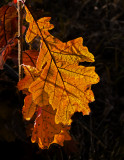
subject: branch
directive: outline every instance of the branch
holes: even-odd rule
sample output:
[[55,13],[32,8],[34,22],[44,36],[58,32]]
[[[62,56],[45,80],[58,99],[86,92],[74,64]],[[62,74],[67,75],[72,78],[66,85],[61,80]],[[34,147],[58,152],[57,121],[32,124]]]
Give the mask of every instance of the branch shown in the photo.
[[23,75],[22,72],[22,65],[21,67],[22,61],[22,2],[18,0],[17,4],[18,8],[18,59],[19,73],[19,82],[21,80]]

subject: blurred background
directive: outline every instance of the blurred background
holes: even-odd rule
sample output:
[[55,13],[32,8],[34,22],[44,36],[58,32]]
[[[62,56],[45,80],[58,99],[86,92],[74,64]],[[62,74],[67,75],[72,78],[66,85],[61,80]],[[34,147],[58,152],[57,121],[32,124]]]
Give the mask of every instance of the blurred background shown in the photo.
[[[21,110],[23,97],[16,88],[17,80],[8,70],[5,66],[3,70],[0,70],[0,144],[2,147],[1,153],[6,157],[15,158],[19,160],[26,160],[24,159],[37,160],[41,159],[46,160],[80,160],[78,159],[87,160],[120,160],[124,159],[124,92],[124,0],[51,0],[27,0],[26,4],[31,10],[37,19],[46,16],[52,17],[51,22],[55,27],[51,32],[51,34],[63,41],[67,41],[79,37],[83,37],[83,45],[88,47],[89,51],[95,56],[95,63],[81,63],[86,66],[93,65],[96,67],[96,71],[100,77],[100,82],[92,87],[95,97],[95,102],[91,103],[90,106],[92,113],[88,116],[84,116],[80,113],[76,113],[72,116],[73,121],[70,132],[73,140],[70,142],[65,142],[64,148],[54,144],[51,145],[49,150],[40,150],[37,145],[30,142],[30,137],[27,137],[25,127],[26,125],[22,118]],[[1,7],[11,1],[7,0],[0,0],[0,7]],[[12,65],[10,61],[7,64]]]

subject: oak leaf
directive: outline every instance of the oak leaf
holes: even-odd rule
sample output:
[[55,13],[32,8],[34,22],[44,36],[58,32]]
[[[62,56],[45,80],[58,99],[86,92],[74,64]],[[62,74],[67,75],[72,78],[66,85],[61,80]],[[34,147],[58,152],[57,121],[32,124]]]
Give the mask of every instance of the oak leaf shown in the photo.
[[[67,127],[69,128],[65,130],[65,131],[63,135],[61,135],[60,135],[61,139],[60,141],[56,141],[54,140],[59,138],[56,136],[62,133],[61,129],[65,128],[60,124],[56,124],[55,121],[55,113],[56,113],[49,104],[48,106],[39,107],[38,110],[37,117],[35,121],[34,127],[31,140],[33,143],[36,142],[38,142],[39,147],[43,149],[44,148],[48,148],[50,144],[55,143],[55,142],[59,144],[61,140],[61,144],[62,146],[64,141],[64,140],[68,138],[66,137],[65,138],[64,134],[67,134],[66,132],[71,128]],[[70,140],[70,136],[67,136],[69,137],[68,139]]]
[[69,131],[70,127],[65,126],[67,127],[63,128],[59,134],[55,134],[54,139],[52,143],[56,143],[62,146],[64,145],[64,141],[70,141],[71,139],[71,137],[68,131]]
[[[87,47],[83,46],[83,41],[82,37],[77,38],[73,40],[67,42],[63,42],[51,35],[48,31],[54,27],[49,21],[50,17],[41,18],[40,20],[36,21],[35,20],[26,6],[26,19],[29,23],[29,27],[26,36],[26,40],[29,44],[37,35],[41,38],[40,52],[35,65],[30,66],[28,65],[23,65],[25,76],[18,84],[18,88],[21,90],[27,89],[29,94],[25,99],[24,107],[23,108],[23,112],[25,119],[30,120],[34,114],[38,111],[33,130],[32,137],[32,142],[37,142],[41,148],[47,147],[52,143],[57,143],[63,145],[64,140],[69,140],[70,136],[68,135],[66,126],[69,126],[71,123],[71,117],[76,111],[81,112],[85,115],[90,113],[90,109],[88,105],[90,102],[94,101],[94,97],[93,93],[91,89],[92,84],[95,84],[99,82],[99,77],[95,71],[95,67],[91,66],[87,67],[83,66],[79,66],[79,62],[94,62],[94,56],[88,51]],[[28,101],[30,98],[30,102]]]
[[[90,102],[94,101],[94,97],[93,93],[91,89],[91,85],[96,83],[100,80],[98,76],[95,72],[95,67],[89,67],[79,66],[78,64],[81,60],[82,62],[86,60],[89,61],[94,61],[93,56],[91,53],[89,53],[86,47],[81,46],[82,38],[80,38],[64,43],[54,38],[54,42],[52,38],[51,40],[43,42],[41,42],[42,44],[38,59],[36,66],[36,67],[39,71],[46,62],[48,62],[46,66],[39,77],[30,85],[29,90],[32,94],[33,98],[33,100],[36,104],[41,105],[42,101],[36,97],[39,97],[44,91],[49,94],[48,95],[49,99],[49,103],[52,105],[53,109],[57,109],[57,112],[55,118],[56,123],[70,124],[71,122],[71,117],[75,111],[83,112],[83,114],[89,114],[90,110],[88,104]],[[57,41],[61,42],[60,43],[60,47],[58,42]],[[47,47],[46,45],[47,42]]]
[[32,82],[36,79],[37,79],[38,76],[39,78],[39,74],[35,67],[30,66],[28,65],[24,65],[23,63],[23,67],[25,75],[25,76],[22,80],[18,82],[17,86],[19,90],[21,90],[28,89]]
[[63,126],[62,124],[56,124],[55,121],[55,116],[56,110],[55,112],[49,104],[45,106],[41,107],[36,105],[32,100],[32,96],[33,95],[29,94],[25,97],[24,103],[23,110],[22,108],[23,117],[25,120],[29,120],[33,117],[34,113],[37,114],[35,121],[34,126],[32,133],[32,137],[31,139],[32,143],[33,143],[37,142],[40,148],[45,149],[43,148],[48,148],[50,144],[55,143],[59,144],[59,145],[63,146],[63,142],[66,140],[71,140],[71,138],[68,132],[70,128],[70,127]]
[[[56,123],[71,124],[71,117],[75,111],[83,112],[83,114],[89,114],[90,110],[88,104],[93,101],[94,101],[94,97],[93,93],[91,89],[91,85],[99,82],[99,78],[95,71],[95,67],[90,67],[78,66],[79,62],[83,62],[85,61],[90,62],[94,62],[94,56],[89,52],[87,48],[82,45],[83,41],[82,37],[64,43],[50,34],[47,29],[52,28],[49,22],[39,23],[39,21],[36,22],[33,17],[30,13],[26,7],[27,16],[26,14],[26,20],[30,23],[29,28],[26,34],[26,38],[29,43],[38,34],[41,38],[41,46],[39,55],[36,66],[36,71],[42,71],[39,77],[29,85],[29,90],[32,94],[33,100],[37,105],[42,106],[43,104],[41,96],[45,93],[47,93],[49,98],[49,103],[52,105],[53,109],[57,109],[55,120]],[[46,64],[45,68],[42,70],[42,67]],[[46,24],[46,29],[45,27]]]
[[32,100],[32,95],[30,94],[25,97],[23,109],[22,108],[23,118],[26,120],[30,120],[34,114],[36,110],[36,105]]

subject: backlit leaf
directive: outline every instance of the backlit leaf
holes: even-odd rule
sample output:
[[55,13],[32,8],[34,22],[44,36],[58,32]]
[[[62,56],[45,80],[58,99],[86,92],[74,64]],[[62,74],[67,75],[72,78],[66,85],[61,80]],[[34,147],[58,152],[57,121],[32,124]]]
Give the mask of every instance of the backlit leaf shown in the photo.
[[66,139],[66,141],[69,140],[67,141],[71,140],[71,137],[69,133],[68,134],[68,130],[71,128],[69,127],[65,127],[64,129],[63,127],[63,131],[62,129],[60,133],[55,135],[54,138],[54,139],[52,143],[56,143],[62,146],[65,145],[63,144]]
[[[71,120],[71,117],[74,112],[79,111],[83,112],[83,114],[89,114],[90,110],[88,104],[90,102],[94,101],[94,96],[91,90],[91,85],[96,83],[99,81],[99,77],[95,72],[95,67],[90,67],[78,66],[79,62],[83,62],[85,61],[90,62],[94,62],[94,56],[89,52],[87,48],[82,45],[83,41],[82,37],[64,43],[59,40],[51,35],[47,30],[43,30],[41,26],[33,18],[28,11],[26,16],[28,23],[30,19],[30,25],[34,25],[34,30],[32,29],[33,33],[36,32],[41,38],[41,47],[37,63],[36,68],[40,71],[43,66],[47,63],[39,78],[38,78],[30,85],[29,90],[32,94],[33,100],[37,105],[42,105],[42,102],[40,96],[43,92],[48,93],[49,101],[53,108],[53,109],[57,109],[55,120],[57,124],[61,122],[65,124],[70,124]],[[25,37],[30,37],[28,32]],[[32,37],[33,39],[36,35]]]
[[99,77],[95,71],[95,67],[91,66],[87,67],[83,66],[79,66],[79,62],[94,62],[94,56],[88,51],[87,47],[83,46],[83,41],[82,37],[77,38],[73,40],[67,42],[63,42],[51,35],[48,31],[54,27],[49,21],[50,17],[41,18],[40,20],[36,21],[35,20],[26,6],[26,19],[29,23],[29,27],[26,36],[26,40],[29,44],[37,35],[41,38],[41,42],[39,55],[36,62],[32,59],[33,63],[32,66],[27,65],[23,65],[25,73],[25,77],[18,84],[18,88],[21,90],[27,89],[29,94],[25,99],[23,110],[24,117],[28,120],[32,117],[34,113],[37,114],[32,135],[32,142],[38,142],[40,148],[44,148],[48,147],[52,143],[57,143],[63,145],[64,140],[70,140],[70,136],[68,133],[69,127],[71,123],[71,117],[76,111],[84,113],[82,114],[87,116],[90,112],[89,103],[94,101],[94,95],[91,89],[92,84],[95,84],[99,82]]
[[[87,60],[88,61],[94,61],[94,58],[92,54],[88,52],[88,50],[86,47],[80,46],[80,40],[82,43],[82,38],[80,38],[64,43],[60,41],[60,47],[57,42],[57,41],[58,40],[54,38],[54,42],[53,39],[45,42],[42,41],[42,45],[41,48],[36,67],[40,70],[45,63],[47,62],[46,66],[42,72],[39,78],[37,79],[30,85],[29,90],[32,94],[34,102],[39,105],[43,103],[36,97],[40,95],[44,90],[47,94],[48,92],[49,99],[49,103],[52,105],[53,109],[57,109],[57,111],[55,119],[56,123],[70,124],[71,120],[70,120],[73,113],[77,111],[82,112],[84,113],[82,114],[89,114],[90,110],[88,104],[90,102],[94,101],[94,96],[91,90],[91,85],[96,83],[100,80],[98,76],[95,72],[95,67],[90,67],[78,66],[79,61],[83,62],[83,61]],[[46,45],[45,43],[47,43],[47,47]],[[78,44],[79,41],[79,46]]]
[[23,111],[22,109],[23,117],[24,119],[29,120],[31,119],[34,114],[36,109],[36,105],[32,100],[32,95],[30,94],[26,96],[24,102]]
[[33,144],[34,142],[38,142],[38,143],[40,147],[41,148],[45,148],[49,146],[53,141],[54,140],[54,136],[55,134],[59,134],[61,131],[61,126],[60,124],[56,124],[55,121],[55,110],[54,112],[52,108],[49,104],[48,106],[39,107],[39,108],[36,120],[35,121],[34,127],[31,140],[32,140]]
[[36,36],[40,34],[40,31],[47,30],[51,30],[54,26],[49,22],[51,18],[50,17],[46,17],[39,19],[36,23],[35,21],[29,10],[28,10],[26,6],[25,5],[26,14],[27,12],[26,17],[26,21],[30,23],[29,27],[26,34],[26,42],[28,42],[28,43],[32,41]]

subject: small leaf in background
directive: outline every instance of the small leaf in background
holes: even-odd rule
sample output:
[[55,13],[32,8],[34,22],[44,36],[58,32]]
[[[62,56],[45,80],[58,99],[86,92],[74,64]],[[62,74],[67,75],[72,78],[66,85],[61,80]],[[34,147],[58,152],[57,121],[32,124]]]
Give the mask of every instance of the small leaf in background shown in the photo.
[[0,56],[0,69],[3,69],[3,66],[6,60],[10,55],[10,58],[13,54],[12,55],[13,49],[16,45],[17,44],[17,40],[14,38],[16,34],[17,30],[17,10],[15,6],[12,6],[6,5],[0,8],[0,53],[1,51]]
[[[17,37],[18,25],[17,14],[17,10],[15,6],[13,5],[6,5],[0,8],[0,53],[0,69],[3,69],[3,66],[6,61],[8,58],[12,58],[15,64],[17,65],[18,63],[18,53],[17,44],[18,42]],[[24,26],[22,26],[22,33],[24,34],[26,27]]]
[[17,44],[17,39],[10,39],[7,41],[7,45],[3,48],[1,48],[1,53],[0,57],[1,55],[0,65],[0,69],[3,69],[3,66],[7,59],[9,58],[13,58],[13,61],[15,57],[17,60],[17,49],[15,47]]
[[15,36],[15,35],[17,31],[17,10],[15,6],[12,6],[6,5],[0,8],[0,23],[1,21],[0,26],[0,48],[5,47],[3,46],[7,45],[7,41]]

